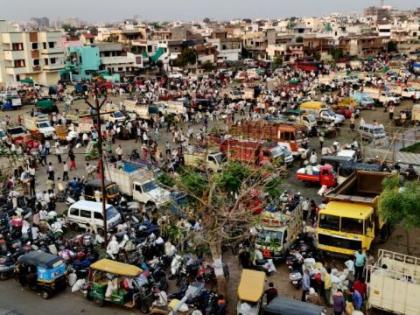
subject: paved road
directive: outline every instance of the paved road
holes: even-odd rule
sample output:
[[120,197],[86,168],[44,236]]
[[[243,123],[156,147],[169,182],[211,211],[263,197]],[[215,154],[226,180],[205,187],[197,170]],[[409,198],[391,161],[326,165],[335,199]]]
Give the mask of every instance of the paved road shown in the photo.
[[93,303],[87,300],[77,293],[71,293],[69,289],[68,292],[59,294],[48,300],[44,300],[35,292],[21,288],[20,284],[12,279],[0,283],[0,315],[4,309],[17,311],[18,314],[29,315],[37,315],[56,314],[65,315],[88,314],[114,315],[121,314],[139,314],[139,312],[134,312],[111,306],[100,308]]

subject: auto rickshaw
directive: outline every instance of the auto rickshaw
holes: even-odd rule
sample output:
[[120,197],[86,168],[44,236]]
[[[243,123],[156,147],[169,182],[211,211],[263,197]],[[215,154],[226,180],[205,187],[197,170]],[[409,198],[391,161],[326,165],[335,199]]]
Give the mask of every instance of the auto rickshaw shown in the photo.
[[40,293],[42,298],[47,299],[51,297],[56,293],[63,291],[66,287],[67,283],[65,275],[66,265],[61,257],[40,251],[33,251],[19,257],[17,263],[16,272],[18,279],[22,286],[26,286],[35,291]]
[[[101,181],[96,179],[97,180],[92,180],[87,182],[84,187],[84,194],[85,200],[96,201],[101,201],[102,199],[101,185]],[[119,192],[118,187],[114,182],[105,181],[106,199],[108,203],[113,203],[117,202],[120,196]]]
[[98,144],[97,141],[92,140],[92,141],[89,142],[86,148],[85,155],[85,159],[86,161],[95,160],[99,158]]
[[[87,285],[85,289],[85,294],[87,298],[93,300],[98,306],[102,306],[107,302],[123,306],[131,309],[137,307],[144,313],[148,313],[153,301],[153,296],[151,290],[147,289],[144,282],[140,276],[143,270],[135,266],[107,259],[102,259],[90,265],[89,275]],[[129,289],[126,285],[127,282],[131,282],[132,286]]]
[[238,294],[237,315],[255,315],[259,314],[263,303],[263,299],[266,276],[265,272],[247,269],[243,269],[241,276],[240,282],[238,288]]

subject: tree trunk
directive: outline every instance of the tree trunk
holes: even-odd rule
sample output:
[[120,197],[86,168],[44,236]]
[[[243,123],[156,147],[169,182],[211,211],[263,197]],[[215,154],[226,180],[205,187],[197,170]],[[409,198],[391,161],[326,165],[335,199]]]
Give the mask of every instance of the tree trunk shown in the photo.
[[224,274],[222,256],[222,249],[221,242],[216,242],[218,243],[212,243],[210,246],[210,250],[212,257],[217,284],[217,291],[219,295],[222,293],[227,300],[227,288],[226,279]]
[[411,255],[411,247],[410,238],[410,234],[408,229],[405,229],[406,239],[406,244],[407,254],[410,255]]

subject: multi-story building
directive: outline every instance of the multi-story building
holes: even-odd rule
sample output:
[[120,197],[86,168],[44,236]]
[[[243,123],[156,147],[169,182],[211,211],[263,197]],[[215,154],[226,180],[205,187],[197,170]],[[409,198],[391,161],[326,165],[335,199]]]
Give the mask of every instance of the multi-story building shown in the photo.
[[0,21],[3,26],[0,26],[0,83],[7,85],[12,85],[26,78],[30,78],[35,82],[42,85],[49,85],[56,84],[59,79],[59,74],[64,65],[64,51],[62,45],[63,32],[59,30],[49,31],[36,31],[30,32],[18,31],[4,25],[6,21]]
[[217,58],[219,62],[228,61],[238,61],[241,55],[242,46],[242,42],[240,38],[228,37],[227,31],[219,31],[213,33],[211,38],[207,39],[207,42],[211,44],[216,47],[218,53]]

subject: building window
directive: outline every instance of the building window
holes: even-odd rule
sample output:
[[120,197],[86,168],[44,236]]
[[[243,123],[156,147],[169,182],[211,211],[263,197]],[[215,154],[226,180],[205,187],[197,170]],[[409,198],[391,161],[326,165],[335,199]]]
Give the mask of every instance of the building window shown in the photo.
[[19,82],[20,80],[20,75],[16,75],[16,81]]
[[47,49],[47,43],[45,42],[43,42],[43,49]]
[[33,50],[37,50],[38,48],[38,43],[32,43],[32,48]]
[[35,66],[39,66],[40,62],[39,59],[34,59],[33,62],[34,67]]
[[48,42],[48,47],[51,49],[55,47],[55,43],[53,42]]
[[122,67],[118,67],[118,71],[122,72],[123,70],[123,68]]
[[44,60],[44,64],[47,65],[49,64],[49,62],[48,58],[45,58]]
[[14,67],[16,68],[20,68],[25,67],[25,60],[23,59],[18,59],[20,60],[15,60],[14,63]]
[[51,63],[52,64],[56,64],[56,58],[52,58],[50,59]]
[[12,51],[23,51],[23,43],[12,43]]

